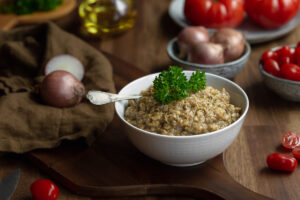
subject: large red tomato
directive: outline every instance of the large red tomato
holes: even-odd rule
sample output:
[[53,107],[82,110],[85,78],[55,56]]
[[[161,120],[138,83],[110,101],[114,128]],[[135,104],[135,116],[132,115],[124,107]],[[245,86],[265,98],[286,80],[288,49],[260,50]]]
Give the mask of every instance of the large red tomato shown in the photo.
[[269,29],[277,28],[285,24],[289,21],[297,14],[299,7],[299,0],[245,0],[245,9],[247,13],[249,19],[253,21],[256,24]]
[[239,25],[242,21],[244,16],[244,0],[186,0],[184,7],[184,13],[186,18],[191,24],[195,25],[204,26],[208,28],[215,28],[217,29],[227,27],[235,27]]

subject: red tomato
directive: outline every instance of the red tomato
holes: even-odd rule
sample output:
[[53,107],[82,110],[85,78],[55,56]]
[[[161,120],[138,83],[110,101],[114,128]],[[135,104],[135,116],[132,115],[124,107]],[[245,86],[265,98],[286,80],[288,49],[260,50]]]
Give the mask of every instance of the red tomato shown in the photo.
[[263,62],[267,59],[272,59],[276,61],[277,61],[277,59],[278,55],[276,51],[268,50],[263,53],[261,58]]
[[244,0],[185,0],[184,9],[184,13],[186,18],[191,24],[204,26],[210,28],[215,28],[217,29],[227,27],[235,27],[239,25],[242,21],[244,17]]
[[263,66],[264,70],[270,74],[274,75],[275,76],[279,76],[280,74],[280,69],[278,64],[275,60],[268,58],[270,59],[265,59],[264,63],[263,61]]
[[34,200],[55,200],[57,199],[59,194],[59,190],[57,186],[51,181],[47,179],[39,179],[32,184],[30,188],[32,196]]
[[299,6],[299,0],[245,0],[245,9],[247,13],[249,19],[253,21],[254,23],[263,27],[273,29],[273,28],[277,28],[287,23],[288,22],[297,14]]
[[297,161],[294,157],[287,155],[278,153],[275,153],[268,155],[267,160],[266,159],[268,167],[275,170],[285,171],[292,172],[297,166]]
[[281,142],[284,147],[288,149],[292,149],[299,145],[300,145],[300,136],[297,134],[293,132],[289,131],[285,133],[284,133],[281,139]]
[[280,69],[280,73],[283,78],[295,81],[300,81],[300,67],[298,65],[289,63],[290,64],[284,64]]
[[300,146],[298,146],[294,148],[292,152],[292,154],[293,154],[295,158],[300,159]]
[[294,48],[288,47],[289,46],[284,46],[275,51],[276,54],[277,52],[277,61],[279,65],[279,67],[280,67],[285,64],[290,63],[291,63],[292,58],[293,56]]
[[291,63],[292,59],[291,57],[285,56],[281,56],[278,58],[278,63],[280,68],[281,67],[285,64]]
[[300,65],[300,47],[297,47],[295,50],[294,54],[293,55],[292,62],[295,64]]
[[288,57],[292,58],[294,52],[294,48],[286,46],[283,46],[275,51],[278,55],[278,57]]

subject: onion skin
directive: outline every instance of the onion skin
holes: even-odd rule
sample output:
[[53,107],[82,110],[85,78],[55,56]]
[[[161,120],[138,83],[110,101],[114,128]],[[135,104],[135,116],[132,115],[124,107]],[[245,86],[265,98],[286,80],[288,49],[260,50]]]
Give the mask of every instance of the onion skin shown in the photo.
[[69,107],[75,106],[76,104],[80,103],[81,100],[85,93],[85,89],[82,83],[74,76],[70,73],[66,71],[61,70],[57,70],[47,75],[44,79],[40,86],[40,95],[44,102],[48,105],[60,108]]
[[209,42],[210,33],[203,27],[201,26],[191,26],[186,28],[185,28],[178,34],[177,41],[178,46],[179,50],[179,57],[182,58],[186,57],[190,48],[200,42]]
[[211,42],[220,44],[223,46],[224,50],[224,56],[225,62],[229,62],[237,59],[244,53],[246,41],[243,34],[239,31],[229,28],[222,28],[217,31],[211,38]]
[[190,62],[201,64],[213,65],[214,64],[220,64],[224,63],[223,50],[223,49],[222,45],[209,42],[204,42],[196,45],[191,48],[188,54],[188,56],[187,60]]

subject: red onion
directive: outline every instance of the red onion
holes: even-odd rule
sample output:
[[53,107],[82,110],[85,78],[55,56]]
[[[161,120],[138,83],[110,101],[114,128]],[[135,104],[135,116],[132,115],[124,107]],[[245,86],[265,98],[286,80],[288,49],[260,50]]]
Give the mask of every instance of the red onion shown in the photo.
[[204,43],[199,43],[191,48],[188,54],[188,56],[187,60],[190,62],[202,64],[209,64],[207,65],[216,64],[220,64],[224,63],[223,51],[223,47],[219,44],[216,44],[208,42],[202,42]]
[[48,105],[61,108],[66,107],[70,107],[75,105],[79,103],[85,93],[85,89],[82,83],[75,78],[72,74],[66,71],[60,70],[51,73],[46,76],[41,84],[40,89],[40,94],[44,102]]
[[84,68],[81,62],[75,57],[70,55],[64,54],[66,55],[62,55],[56,56],[49,60],[45,67],[45,75],[47,75],[54,71],[58,70],[62,70],[67,71],[71,73],[80,81],[83,79],[84,73]]
[[229,28],[222,28],[224,29],[219,29],[211,38],[211,42],[217,43],[222,45],[224,49],[224,56],[225,62],[229,62],[235,60],[241,56],[244,53],[246,41],[243,34],[239,31]]
[[177,41],[178,47],[180,52],[179,57],[182,58],[186,56],[188,52],[191,47],[192,46],[200,42],[208,42],[209,40],[209,33],[204,27],[200,26],[190,26],[186,28],[185,28],[178,34]]

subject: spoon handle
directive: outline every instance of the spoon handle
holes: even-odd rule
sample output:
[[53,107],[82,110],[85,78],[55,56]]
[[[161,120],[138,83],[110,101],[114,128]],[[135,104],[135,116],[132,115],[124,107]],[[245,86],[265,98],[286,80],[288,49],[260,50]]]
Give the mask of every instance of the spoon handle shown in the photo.
[[136,95],[128,96],[121,95],[110,93],[100,91],[96,91],[92,90],[88,92],[86,96],[92,104],[97,105],[101,105],[113,102],[124,100],[133,99],[137,99],[141,97],[140,95]]

